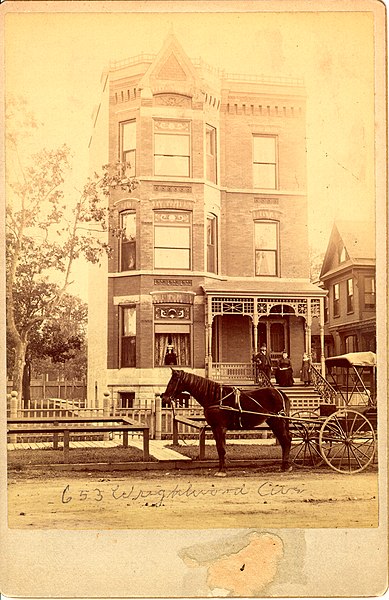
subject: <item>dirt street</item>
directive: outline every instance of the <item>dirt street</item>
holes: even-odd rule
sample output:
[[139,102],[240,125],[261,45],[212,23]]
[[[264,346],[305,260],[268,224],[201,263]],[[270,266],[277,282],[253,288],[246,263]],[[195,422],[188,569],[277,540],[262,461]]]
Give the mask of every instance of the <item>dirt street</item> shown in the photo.
[[321,469],[296,471],[285,474],[264,469],[231,471],[226,478],[213,477],[213,471],[138,472],[65,474],[52,473],[47,477],[37,473],[24,474],[15,472],[9,474],[8,496],[9,500],[9,527],[28,529],[153,529],[257,527],[295,528],[376,527],[378,523],[378,490],[376,470],[369,470],[352,476]]

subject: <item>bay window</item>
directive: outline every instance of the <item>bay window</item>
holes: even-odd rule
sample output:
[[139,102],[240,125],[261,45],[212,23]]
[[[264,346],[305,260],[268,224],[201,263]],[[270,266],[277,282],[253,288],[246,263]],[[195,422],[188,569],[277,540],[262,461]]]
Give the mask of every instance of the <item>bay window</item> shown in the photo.
[[122,306],[120,309],[120,333],[119,346],[120,366],[121,368],[128,367],[136,367],[136,306]]
[[340,287],[339,283],[335,283],[333,287],[333,316],[336,317],[340,315]]
[[154,269],[191,269],[191,239],[192,235],[191,226],[191,213],[187,211],[171,210],[154,211]]
[[206,125],[206,179],[216,184],[217,180],[217,173],[216,150],[216,129],[210,125]]
[[207,218],[207,271],[213,273],[217,273],[217,217],[214,215],[209,215]]
[[[190,366],[191,362],[190,343],[190,325],[159,325],[155,324],[154,360],[155,366]],[[174,357],[173,359],[169,357]]]
[[365,308],[375,308],[376,301],[375,296],[375,278],[372,276],[364,276],[364,302]]
[[120,160],[123,164],[123,171],[122,175],[126,177],[135,177],[136,171],[136,120],[132,120],[120,123]]
[[160,120],[154,120],[154,175],[168,176],[189,177],[191,168],[190,161],[191,156],[190,147],[191,142],[190,133],[190,123],[186,121]]
[[346,283],[347,287],[347,311],[348,313],[353,312],[354,308],[354,298],[353,283],[353,279],[348,279]]
[[136,215],[135,211],[123,211],[120,215],[120,223],[121,233],[119,250],[120,270],[123,271],[134,270],[136,267]]

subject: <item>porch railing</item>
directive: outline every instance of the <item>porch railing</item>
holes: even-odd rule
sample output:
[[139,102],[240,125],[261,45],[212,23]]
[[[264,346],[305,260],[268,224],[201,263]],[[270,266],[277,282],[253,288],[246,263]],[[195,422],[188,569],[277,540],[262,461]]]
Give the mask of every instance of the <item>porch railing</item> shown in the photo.
[[324,402],[330,404],[337,404],[338,396],[337,392],[331,385],[321,374],[317,368],[312,364],[311,367],[311,380],[314,387]]
[[211,378],[216,381],[229,382],[247,381],[254,382],[255,377],[254,366],[252,363],[212,363]]

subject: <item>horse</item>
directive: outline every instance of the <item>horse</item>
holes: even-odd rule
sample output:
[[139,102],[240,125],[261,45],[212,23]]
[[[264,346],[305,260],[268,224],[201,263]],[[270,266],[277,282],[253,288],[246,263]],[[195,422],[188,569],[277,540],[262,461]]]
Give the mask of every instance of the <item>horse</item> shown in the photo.
[[285,393],[272,387],[267,387],[246,391],[230,386],[225,386],[206,378],[180,370],[171,368],[172,374],[162,398],[165,403],[172,403],[179,394],[184,391],[189,392],[204,409],[205,420],[211,428],[216,444],[219,461],[219,465],[216,476],[226,476],[225,456],[226,452],[226,430],[250,429],[265,422],[273,432],[280,444],[282,451],[281,471],[290,471],[289,456],[292,438],[289,429],[289,420],[285,416],[289,414],[290,402]]

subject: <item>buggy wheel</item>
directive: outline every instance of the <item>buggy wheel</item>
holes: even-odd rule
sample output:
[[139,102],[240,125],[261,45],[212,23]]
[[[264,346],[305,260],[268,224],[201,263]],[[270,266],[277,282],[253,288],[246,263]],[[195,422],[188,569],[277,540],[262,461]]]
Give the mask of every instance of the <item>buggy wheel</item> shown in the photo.
[[376,439],[372,423],[361,413],[356,410],[346,408],[337,411],[328,417],[322,425],[319,436],[320,451],[326,463],[334,470],[343,473],[355,473],[360,472],[367,468],[374,458],[376,445]]
[[291,414],[291,422],[293,434],[292,444],[290,452],[290,462],[297,467],[308,467],[319,466],[323,461],[319,445],[319,438],[318,417],[316,412],[309,410],[301,410]]

